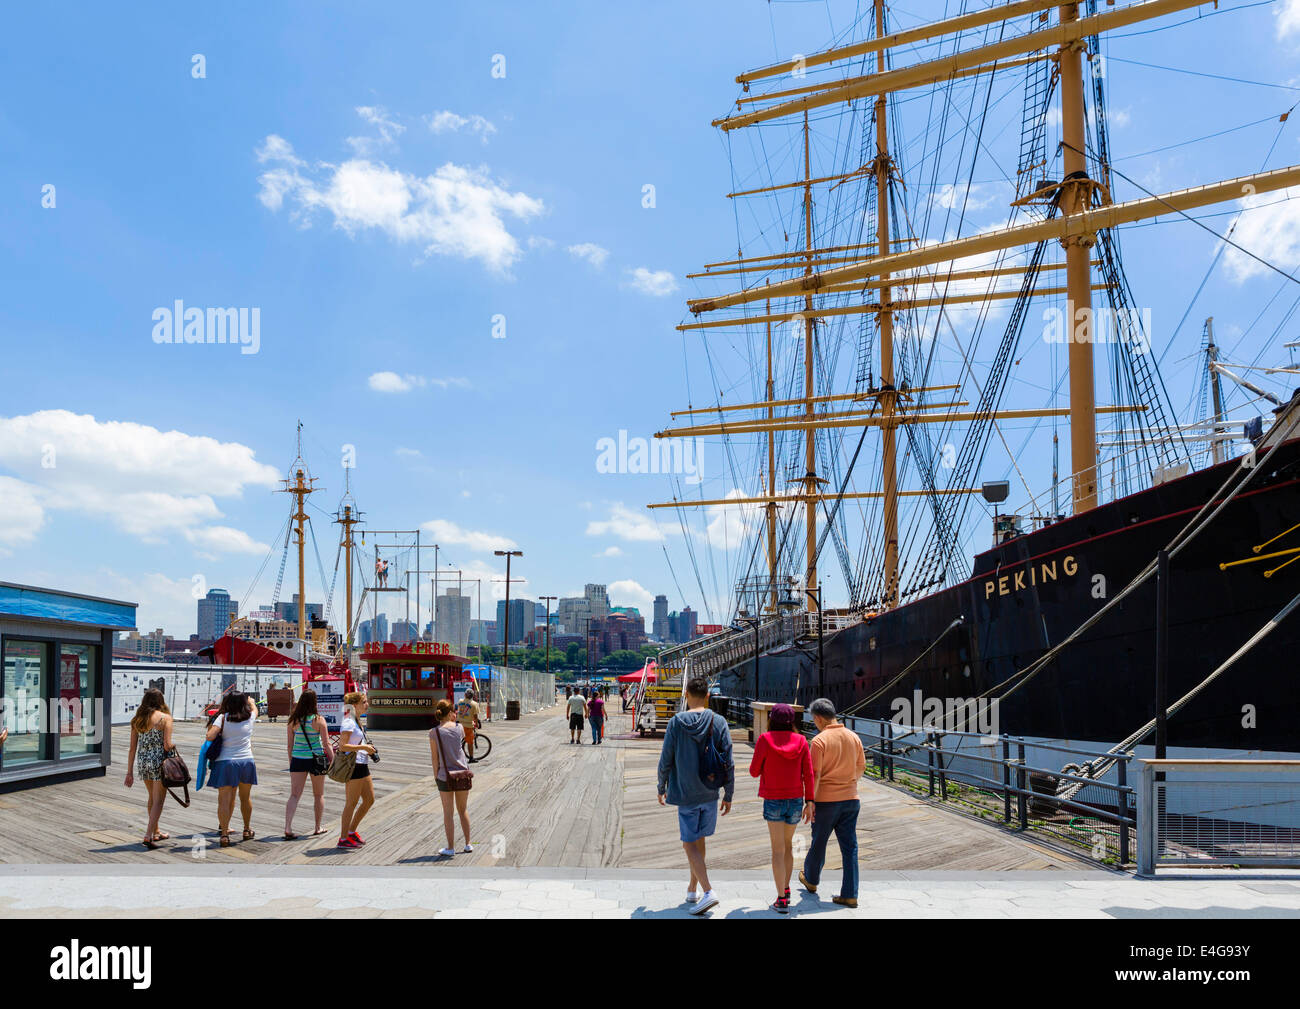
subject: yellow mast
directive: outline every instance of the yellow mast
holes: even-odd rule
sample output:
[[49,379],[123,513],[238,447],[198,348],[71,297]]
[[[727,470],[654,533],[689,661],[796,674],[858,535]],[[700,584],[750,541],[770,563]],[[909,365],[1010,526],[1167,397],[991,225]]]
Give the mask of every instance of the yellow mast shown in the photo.
[[[766,505],[767,525],[770,606],[773,613],[777,612],[777,583],[776,529],[775,450],[774,445],[775,431],[768,431],[768,493],[773,499]],[[767,414],[769,422],[774,421],[774,407],[775,397],[772,364],[772,336],[770,320],[766,326],[766,356],[767,370],[766,393],[768,404]],[[770,315],[770,301],[767,306]]]
[[343,527],[343,537],[342,544],[345,556],[346,574],[345,578],[346,594],[346,626],[345,641],[347,657],[350,661],[352,650],[353,605],[352,560],[352,553],[355,543],[352,530],[358,521],[351,505],[343,505],[342,516],[335,521]]
[[[891,290],[887,273],[880,278],[879,300],[881,308],[878,315],[881,363],[880,390],[882,457],[884,564],[884,597],[880,604],[885,608],[894,607],[897,597],[898,575],[898,513],[896,451],[896,433],[894,425],[895,399],[893,331],[893,313],[890,308]],[[874,169],[877,191],[877,233],[879,254],[886,257],[890,251],[889,181],[892,167],[889,155],[886,117],[887,96],[883,93],[877,97],[875,106],[877,154]],[[877,39],[884,38],[884,0],[874,0]],[[884,48],[876,51],[876,73],[884,73]]]
[[294,511],[290,517],[295,524],[298,560],[298,639],[307,642],[304,557],[305,547],[305,523],[308,517],[305,512],[305,498],[315,491],[315,478],[307,477],[301,455],[301,435],[302,425],[300,420],[298,424],[298,452],[294,465],[294,480],[283,479],[284,487],[280,490],[294,495]]
[[[1086,232],[1067,236],[1061,240],[1066,257],[1068,331],[1072,334],[1068,346],[1071,463],[1074,514],[1089,510],[1097,506],[1095,392],[1090,257],[1096,234]],[[1062,43],[1058,53],[1061,90],[1064,180],[1060,192],[1060,208],[1069,217],[1091,208],[1094,186],[1087,176],[1082,55],[1086,44],[1081,38]],[[1063,26],[1078,21],[1078,4],[1072,3],[1060,7],[1060,21]]]
[[[805,587],[814,588],[817,584],[817,483],[815,449],[814,321],[812,292],[808,291],[804,299],[805,318],[804,364],[805,378],[805,458],[806,563]],[[805,253],[808,259],[804,274],[809,277],[813,271],[812,181],[810,166],[809,121],[805,112],[803,126],[805,181],[804,207],[805,211]]]

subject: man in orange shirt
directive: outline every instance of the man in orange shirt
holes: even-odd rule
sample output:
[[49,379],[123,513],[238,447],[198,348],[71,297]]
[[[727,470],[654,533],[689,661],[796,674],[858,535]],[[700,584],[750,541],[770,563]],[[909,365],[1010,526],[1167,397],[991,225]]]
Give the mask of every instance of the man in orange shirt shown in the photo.
[[818,698],[808,707],[818,730],[811,744],[814,785],[814,808],[811,844],[798,880],[807,891],[816,893],[830,835],[834,833],[842,855],[843,873],[840,895],[833,897],[834,903],[856,908],[858,892],[858,847],[856,830],[859,813],[858,782],[865,770],[865,752],[858,736],[837,720],[833,703],[825,698]]

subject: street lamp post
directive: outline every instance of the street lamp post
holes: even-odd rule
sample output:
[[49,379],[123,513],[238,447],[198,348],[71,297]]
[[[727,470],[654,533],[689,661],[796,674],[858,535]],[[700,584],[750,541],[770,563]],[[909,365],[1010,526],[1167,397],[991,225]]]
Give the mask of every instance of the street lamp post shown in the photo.
[[506,557],[506,582],[503,637],[503,668],[508,670],[509,626],[509,593],[511,557],[516,556],[523,556],[522,551],[509,551],[495,550],[494,555]]
[[546,619],[544,627],[546,654],[546,673],[550,675],[549,659],[550,639],[551,635],[549,619],[550,603],[558,598],[553,596],[541,596],[540,598],[546,602]]
[[817,606],[818,618],[818,696],[823,697],[825,688],[824,681],[823,622],[823,610],[821,596],[821,587],[819,583],[815,589],[805,589],[806,593],[813,598]]
[[586,656],[586,667],[588,684],[590,685],[591,675],[590,635],[590,618],[586,618],[585,644]]

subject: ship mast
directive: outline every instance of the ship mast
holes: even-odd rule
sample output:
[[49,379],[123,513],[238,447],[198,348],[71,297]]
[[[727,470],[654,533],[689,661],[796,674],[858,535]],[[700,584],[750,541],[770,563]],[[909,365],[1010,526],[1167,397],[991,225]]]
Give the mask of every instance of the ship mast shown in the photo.
[[[768,494],[772,499],[766,504],[767,538],[770,606],[773,613],[778,612],[777,585],[776,520],[777,505],[775,499],[775,432],[770,430],[767,434]],[[772,365],[772,336],[771,321],[766,322],[766,362],[767,368],[766,397],[768,402],[767,415],[769,422],[775,418],[773,403],[775,399],[775,394]],[[770,316],[770,301],[767,301],[767,312]]]
[[341,514],[335,521],[343,527],[342,544],[345,556],[346,627],[345,636],[346,656],[350,662],[352,652],[353,614],[353,570],[352,559],[355,542],[352,529],[359,522],[358,513],[354,512],[352,505],[344,504],[341,510]]
[[[878,401],[881,408],[884,560],[884,608],[891,608],[897,601],[898,571],[898,508],[896,458],[894,363],[892,296],[887,272],[880,277],[878,318],[881,361],[880,394]],[[883,93],[876,98],[875,109],[877,153],[874,168],[877,191],[877,232],[879,255],[884,258],[891,252],[889,184],[892,167],[889,155],[886,117],[887,95]],[[876,39],[884,38],[884,0],[875,0]],[[876,72],[884,74],[884,48],[876,51]]]
[[294,495],[294,512],[290,515],[295,524],[298,561],[298,639],[305,643],[307,639],[306,626],[305,573],[305,523],[308,517],[305,511],[305,498],[315,491],[315,478],[307,477],[301,454],[301,435],[302,423],[298,423],[298,455],[295,461],[293,482],[286,478],[283,482],[285,486],[280,491]]
[[[817,504],[818,480],[816,472],[816,433],[814,367],[814,335],[813,296],[810,288],[804,299],[804,328],[805,416],[807,420],[805,431],[805,460],[806,564],[805,589],[815,590],[817,583]],[[810,166],[809,122],[806,110],[803,121],[804,169],[805,253],[806,258],[805,277],[813,274],[812,180]],[[809,594],[809,609],[814,597]]]
[[1218,353],[1213,334],[1213,317],[1208,317],[1206,321],[1207,347],[1207,365],[1212,392],[1213,410],[1213,423],[1211,428],[1212,440],[1212,457],[1216,464],[1223,462],[1226,456],[1224,445],[1221,439],[1224,417],[1220,375],[1215,366],[1218,360]]
[[[718,413],[720,419],[659,430],[656,438],[768,435],[770,480],[757,496],[654,503],[649,508],[765,505],[768,509],[769,571],[775,576],[774,512],[777,505],[803,504],[806,510],[806,588],[815,589],[817,570],[816,507],[824,500],[882,499],[884,549],[880,605],[894,607],[899,599],[898,501],[904,497],[979,493],[977,488],[957,486],[911,490],[898,487],[896,432],[903,424],[952,424],[1069,415],[1073,515],[1098,505],[1096,416],[1145,409],[1145,405],[1100,406],[1096,403],[1092,291],[1108,286],[1091,282],[1091,250],[1100,231],[1199,209],[1300,184],[1300,166],[1295,165],[1117,203],[1106,186],[1088,176],[1083,58],[1089,38],[1196,7],[1204,0],[1147,0],[1081,17],[1078,4],[1052,0],[1014,0],[886,36],[883,0],[873,0],[875,37],[738,75],[745,92],[733,113],[713,123],[725,132],[803,115],[804,166],[803,178],[727,195],[732,198],[803,188],[805,248],[711,263],[693,277],[757,274],[762,280],[742,289],[687,301],[694,320],[677,325],[679,332],[768,324],[769,373],[766,399],[756,403],[726,404],[674,412],[672,416]],[[1055,204],[1060,212],[977,234],[934,242],[892,239],[890,228],[890,171],[887,102],[891,94],[1022,66],[1040,59],[1056,60],[1061,82],[1062,178],[1012,203]],[[916,394],[957,386],[895,389],[893,314],[915,308],[1062,295],[1067,297],[1069,407],[961,412],[964,402],[920,403]],[[879,319],[881,373],[878,388],[845,395],[814,395],[814,318],[873,314]],[[873,161],[840,176],[811,177],[809,112],[870,98],[875,110],[876,152]],[[1009,277],[1058,268],[1052,264],[955,271],[956,261],[1048,242],[1059,242],[1065,251],[1065,287],[1033,286],[1031,291],[990,290],[980,294],[893,298],[893,287],[924,288],[958,279]],[[877,205],[876,239],[869,244],[814,246],[811,187],[868,175],[875,176]],[[816,470],[817,429],[880,427],[882,442],[881,488],[863,492],[822,492]],[[886,67],[885,50],[1034,14],[1044,26],[907,65]],[[804,397],[775,401],[770,369],[770,325],[799,319],[804,324]],[[806,471],[798,493],[777,495],[772,477],[772,436],[779,431],[803,431]],[[874,72],[827,76],[822,82],[750,95],[750,84],[800,69],[856,59],[875,53]],[[861,293],[865,300],[816,308],[817,296]],[[746,314],[749,305],[766,303],[764,315]],[[842,402],[847,408],[816,411],[816,405]],[[1058,9],[1058,24],[1047,24],[1051,9]],[[779,417],[773,407],[793,408]]]
[[[1067,295],[1070,434],[1074,514],[1093,509],[1097,504],[1097,451],[1090,250],[1096,239],[1095,232],[1084,231],[1061,238],[1066,257]],[[1092,206],[1093,184],[1087,176],[1082,53],[1087,45],[1082,38],[1073,38],[1061,44],[1058,54],[1061,90],[1064,176],[1059,193],[1059,205],[1068,218],[1087,210]],[[1060,7],[1060,22],[1063,27],[1078,21],[1078,4],[1072,3]]]

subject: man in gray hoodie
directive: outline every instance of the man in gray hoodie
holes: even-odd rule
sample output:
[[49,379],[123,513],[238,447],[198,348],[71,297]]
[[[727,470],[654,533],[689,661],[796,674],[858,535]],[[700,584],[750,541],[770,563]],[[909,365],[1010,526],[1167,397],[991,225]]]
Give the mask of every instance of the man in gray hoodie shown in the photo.
[[[730,810],[734,791],[734,763],[730,733],[725,720],[708,708],[708,684],[704,678],[693,678],[686,684],[685,697],[687,708],[673,716],[667,727],[658,768],[658,802],[677,806],[680,836],[690,868],[690,878],[686,900],[696,905],[691,914],[702,914],[719,903],[708,878],[705,860],[705,839],[714,832],[719,811],[725,816]],[[710,740],[725,768],[721,784],[722,799],[719,804],[719,785],[706,783],[701,773],[705,747]]]

